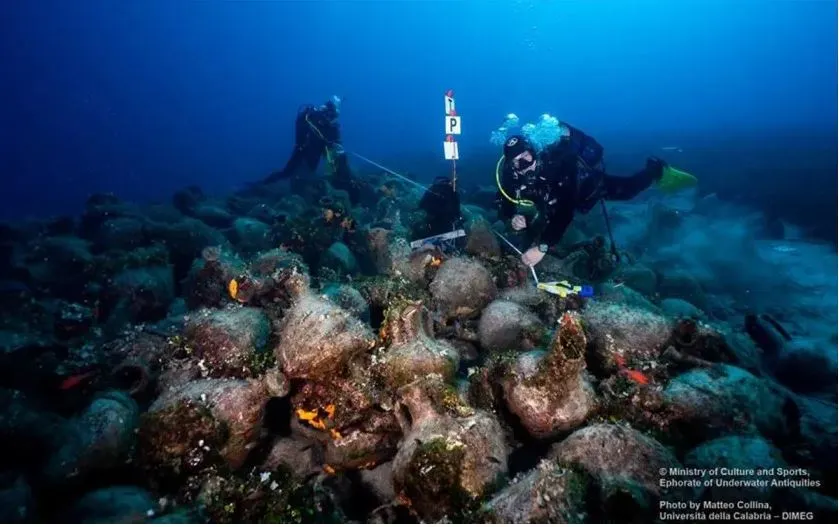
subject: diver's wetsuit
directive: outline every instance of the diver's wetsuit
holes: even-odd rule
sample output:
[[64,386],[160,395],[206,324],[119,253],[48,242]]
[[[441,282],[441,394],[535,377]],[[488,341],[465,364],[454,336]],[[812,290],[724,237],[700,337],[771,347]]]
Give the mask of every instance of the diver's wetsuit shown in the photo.
[[346,191],[352,204],[357,204],[361,197],[363,184],[352,176],[346,153],[341,144],[340,131],[337,108],[331,101],[320,107],[304,106],[298,113],[295,125],[295,144],[293,152],[284,169],[268,176],[262,183],[269,183],[294,176],[304,165],[311,173],[316,170],[322,156],[326,157],[332,168],[331,183],[333,187]]
[[438,177],[420,200],[419,207],[426,212],[425,222],[418,232],[423,237],[446,233],[461,226],[460,198],[458,194],[453,188],[451,179],[447,177]]
[[[504,159],[504,165],[501,169],[500,182],[503,192],[499,189],[496,199],[501,217],[508,220],[517,213],[536,210],[536,219],[531,219],[524,233],[531,247],[538,244],[554,245],[559,242],[574,216],[575,212],[587,213],[600,199],[615,200],[630,200],[662,177],[663,162],[654,158],[648,159],[646,167],[634,175],[627,177],[608,175],[603,169],[603,149],[593,138],[574,128],[566,125],[571,133],[550,145],[537,154],[539,165],[536,171],[520,176],[515,174],[508,159]],[[506,197],[504,193],[514,199],[532,201],[534,205],[517,210],[518,205]]]
[[274,172],[264,182],[269,183],[295,175],[303,165],[312,172],[316,170],[322,156],[331,157],[337,179],[351,179],[351,174],[345,153],[340,144],[340,129],[337,119],[337,112],[328,105],[317,107],[306,105],[298,113],[295,124],[295,145],[291,156],[284,168],[280,171]]

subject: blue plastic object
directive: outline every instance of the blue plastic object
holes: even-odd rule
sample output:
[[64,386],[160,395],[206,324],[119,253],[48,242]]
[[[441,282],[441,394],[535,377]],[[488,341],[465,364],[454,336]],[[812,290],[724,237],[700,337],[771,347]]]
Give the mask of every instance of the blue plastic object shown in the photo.
[[592,286],[588,285],[583,285],[579,294],[579,296],[585,298],[589,298],[594,296],[594,290]]

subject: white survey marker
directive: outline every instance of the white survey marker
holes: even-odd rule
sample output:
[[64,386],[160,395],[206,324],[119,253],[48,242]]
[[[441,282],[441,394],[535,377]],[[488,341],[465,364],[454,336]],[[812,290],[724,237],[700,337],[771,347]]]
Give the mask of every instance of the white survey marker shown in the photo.
[[462,237],[466,235],[465,230],[461,229],[451,231],[443,234],[431,236],[423,239],[415,240],[410,243],[410,247],[413,249],[419,248],[425,245],[434,245],[444,241],[446,241]]
[[445,115],[455,115],[455,101],[451,92],[444,95],[445,105]]
[[458,144],[453,136],[461,134],[461,118],[457,114],[455,107],[454,90],[449,90],[444,94],[445,112],[445,124],[444,126],[446,137],[444,144],[444,158],[453,162],[453,183],[456,177],[454,162],[459,159],[459,153]]
[[449,115],[445,117],[445,133],[448,135],[461,135],[461,117],[456,115]]
[[444,154],[446,160],[458,160],[459,158],[458,144],[450,136],[444,143]]
[[[446,160],[451,161],[452,170],[451,183],[451,190],[457,193],[457,161],[459,158],[459,153],[458,144],[453,136],[461,133],[461,123],[460,118],[456,113],[455,106],[454,91],[450,89],[444,94],[445,112],[445,127],[444,156]],[[418,240],[413,241],[409,244],[412,249],[416,249],[425,245],[440,246],[441,250],[444,246],[450,247],[453,244],[443,244],[445,242],[466,236],[466,233],[464,229],[457,229],[452,231]],[[452,226],[455,227],[456,221],[452,221]]]

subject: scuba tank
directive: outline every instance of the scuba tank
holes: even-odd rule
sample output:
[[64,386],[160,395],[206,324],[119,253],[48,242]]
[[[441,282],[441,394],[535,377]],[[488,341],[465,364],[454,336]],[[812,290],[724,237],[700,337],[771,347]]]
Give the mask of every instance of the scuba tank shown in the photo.
[[610,252],[615,263],[620,264],[621,258],[613,236],[609,217],[603,197],[604,190],[602,181],[598,172],[605,171],[603,160],[604,154],[604,149],[594,138],[575,128],[565,123],[560,123],[563,128],[563,140],[568,141],[572,150],[576,154],[578,162],[577,179],[577,210],[584,214],[588,213],[599,201],[610,242]]
[[604,155],[604,148],[595,139],[581,131],[565,123],[562,123],[563,131],[563,141],[566,141],[579,160],[586,166],[592,169],[600,169],[602,164]]
[[602,182],[599,174],[603,169],[604,148],[595,139],[578,129],[563,123],[563,140],[577,158],[577,190],[576,209],[583,214],[588,213],[602,197]]

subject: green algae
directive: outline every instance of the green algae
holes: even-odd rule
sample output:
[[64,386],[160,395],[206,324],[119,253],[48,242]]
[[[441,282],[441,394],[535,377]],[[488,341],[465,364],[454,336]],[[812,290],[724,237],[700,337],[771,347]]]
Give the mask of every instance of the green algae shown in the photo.
[[298,480],[287,467],[281,466],[277,470],[260,472],[255,470],[246,476],[231,476],[217,480],[213,490],[204,494],[200,499],[202,512],[211,523],[312,523],[332,521],[340,521],[341,518],[322,513],[317,502],[314,489]]
[[141,418],[138,430],[138,455],[137,460],[142,471],[148,475],[158,488],[165,491],[174,491],[190,476],[212,470],[225,464],[220,452],[227,442],[228,432],[227,426],[215,419],[206,407],[189,401],[180,401],[175,404],[162,410],[146,413]]
[[442,438],[428,441],[418,445],[406,470],[406,475],[402,491],[409,500],[413,509],[426,519],[437,520],[448,514],[452,514],[463,509],[472,498],[461,488],[460,481],[462,465],[465,455],[465,448],[461,445],[452,445]]

